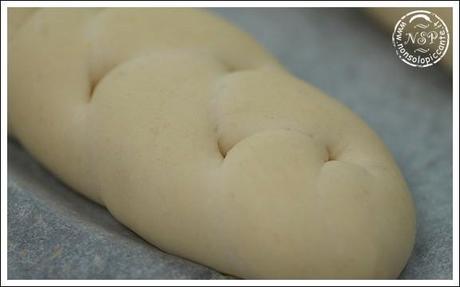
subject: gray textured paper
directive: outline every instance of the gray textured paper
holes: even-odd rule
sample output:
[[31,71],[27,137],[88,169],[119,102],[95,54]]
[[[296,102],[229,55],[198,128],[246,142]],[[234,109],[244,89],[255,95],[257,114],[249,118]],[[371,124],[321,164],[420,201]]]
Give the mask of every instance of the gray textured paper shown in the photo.
[[[407,180],[416,203],[417,215],[417,234],[415,247],[411,259],[400,277],[411,279],[452,279],[452,96],[451,89],[452,77],[438,66],[426,69],[411,68],[396,58],[390,38],[358,11],[354,9],[263,9],[256,8],[213,10],[252,35],[278,58],[293,74],[315,85],[341,101],[362,117],[382,138],[393,153]],[[166,254],[147,243],[115,221],[106,210],[73,192],[44,169],[15,142],[10,140],[8,144],[8,279],[45,278],[98,278],[189,279],[227,278],[217,272],[195,263]]]

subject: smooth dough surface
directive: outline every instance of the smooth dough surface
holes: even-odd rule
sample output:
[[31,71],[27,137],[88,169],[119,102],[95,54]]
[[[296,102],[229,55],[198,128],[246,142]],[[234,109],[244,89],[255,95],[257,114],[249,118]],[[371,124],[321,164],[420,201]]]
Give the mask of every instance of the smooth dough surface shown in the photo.
[[396,278],[405,266],[414,242],[415,218],[413,203],[405,182],[390,153],[375,133],[350,110],[315,88],[291,75],[250,37],[224,21],[201,10],[181,9],[54,9],[9,9],[8,102],[9,133],[16,138],[45,166],[77,191],[106,207],[119,221],[162,250],[206,265],[225,273],[244,278]]

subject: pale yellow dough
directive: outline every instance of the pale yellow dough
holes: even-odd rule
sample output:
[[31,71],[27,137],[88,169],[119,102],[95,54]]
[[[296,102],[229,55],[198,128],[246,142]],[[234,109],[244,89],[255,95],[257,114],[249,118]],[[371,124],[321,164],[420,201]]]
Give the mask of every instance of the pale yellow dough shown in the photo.
[[105,206],[120,221],[148,241],[163,250],[242,278],[396,278],[406,263],[414,243],[415,219],[413,202],[405,182],[386,147],[369,127],[348,109],[320,91],[288,73],[250,37],[224,21],[203,11],[188,9],[146,9],[73,9],[9,10],[8,116],[10,134],[15,137],[45,166],[77,191]]

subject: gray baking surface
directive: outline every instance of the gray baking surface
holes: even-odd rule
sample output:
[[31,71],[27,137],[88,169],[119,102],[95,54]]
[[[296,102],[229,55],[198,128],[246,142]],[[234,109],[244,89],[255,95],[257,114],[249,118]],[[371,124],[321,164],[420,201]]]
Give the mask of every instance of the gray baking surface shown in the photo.
[[[253,8],[239,9],[221,8],[213,10],[251,34],[270,51],[296,76],[313,84],[344,103],[363,118],[382,138],[394,155],[407,180],[416,204],[417,214],[417,235],[414,251],[401,277],[409,279],[452,279],[452,77],[438,66],[425,69],[412,68],[401,62],[395,55],[390,38],[356,9],[265,9]],[[75,193],[42,167],[14,141],[8,140],[8,279],[45,278],[85,278],[202,279],[226,277],[206,267],[165,253],[150,245],[117,222],[105,209]]]

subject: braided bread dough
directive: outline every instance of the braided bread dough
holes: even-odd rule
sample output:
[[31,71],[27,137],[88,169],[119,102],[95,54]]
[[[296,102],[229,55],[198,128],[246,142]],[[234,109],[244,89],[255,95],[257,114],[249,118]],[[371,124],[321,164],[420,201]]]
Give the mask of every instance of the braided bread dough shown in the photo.
[[163,250],[212,267],[222,272],[246,278],[396,278],[407,261],[414,242],[415,220],[413,204],[404,180],[387,149],[371,129],[349,110],[331,98],[289,74],[253,40],[227,23],[203,11],[188,9],[44,9],[36,11],[10,8],[8,130],[42,163],[66,183],[82,194],[103,205],[120,221],[148,241]]

